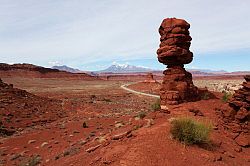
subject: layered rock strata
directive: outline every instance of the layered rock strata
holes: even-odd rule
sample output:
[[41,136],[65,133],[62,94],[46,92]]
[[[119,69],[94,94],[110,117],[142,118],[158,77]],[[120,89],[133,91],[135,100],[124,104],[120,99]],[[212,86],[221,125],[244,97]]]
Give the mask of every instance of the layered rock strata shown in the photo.
[[154,78],[153,74],[152,73],[148,73],[146,76],[146,79],[143,81],[149,83],[153,83],[157,82]]
[[162,87],[160,91],[161,101],[161,106],[164,107],[168,105],[178,104],[187,101],[191,101],[197,99],[198,95],[198,88],[193,85],[192,78],[192,74],[186,71],[183,65],[190,63],[193,59],[193,53],[189,49],[192,39],[189,33],[190,24],[185,21],[185,20],[173,18],[167,18],[163,20],[163,21],[159,29],[159,32],[161,36],[160,41],[160,47],[157,51],[158,57],[158,61],[163,64],[167,65],[167,69],[162,73],[165,75],[163,79]]
[[236,90],[234,94],[230,100],[229,100],[228,104],[221,108],[216,109],[218,114],[219,112],[220,122],[222,125],[230,134],[229,136],[233,139],[234,139],[237,144],[243,147],[249,147],[250,145],[250,75],[248,75],[244,77],[246,81],[242,84],[243,87],[238,90]]

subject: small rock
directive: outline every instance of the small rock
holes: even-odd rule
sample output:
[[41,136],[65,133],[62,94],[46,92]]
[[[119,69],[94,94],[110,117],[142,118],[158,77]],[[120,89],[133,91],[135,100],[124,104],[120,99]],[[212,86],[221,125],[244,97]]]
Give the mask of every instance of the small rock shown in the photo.
[[80,132],[76,130],[72,132],[75,134],[80,133]]
[[137,121],[141,119],[139,117],[135,117],[136,122]]
[[35,143],[37,141],[35,140],[29,140],[28,143],[29,144]]
[[119,128],[123,126],[124,126],[124,124],[120,122],[121,123],[116,123],[115,126],[115,128]]
[[232,153],[228,152],[227,153],[228,157],[232,158],[236,158],[235,157]]
[[99,145],[92,147],[89,148],[85,151],[89,153],[94,151],[102,145],[100,143]]
[[106,138],[103,136],[101,136],[97,138],[97,140],[100,144],[101,143],[106,141]]
[[250,135],[248,134],[249,135],[242,133],[237,137],[235,139],[236,143],[241,146],[244,147],[246,147],[250,145]]
[[84,145],[88,142],[86,140],[82,140],[78,143],[81,145]]
[[240,147],[236,147],[233,149],[237,152],[242,152],[242,148]]
[[213,130],[218,130],[218,128],[219,127],[215,126],[214,125]]
[[213,161],[222,161],[222,156],[221,155],[217,155],[215,156]]
[[114,140],[118,140],[123,138],[132,133],[130,132],[132,131],[127,131],[113,136],[112,137],[111,139]]
[[146,119],[147,123],[145,126],[146,128],[152,126],[154,124],[154,120],[152,119]]
[[44,147],[48,145],[48,142],[43,142],[41,145],[41,147]]

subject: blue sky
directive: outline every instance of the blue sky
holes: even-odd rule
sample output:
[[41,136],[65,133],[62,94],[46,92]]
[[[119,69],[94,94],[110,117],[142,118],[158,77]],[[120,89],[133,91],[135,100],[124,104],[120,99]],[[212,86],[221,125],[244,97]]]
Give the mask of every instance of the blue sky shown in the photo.
[[100,70],[114,63],[125,63],[135,65],[144,66],[157,69],[163,69],[166,67],[158,63],[156,52],[159,45],[159,38],[158,29],[162,20],[167,17],[173,17],[182,18],[188,21],[191,25],[190,31],[193,39],[192,41],[191,50],[194,54],[194,61],[186,67],[193,68],[223,70],[233,71],[240,70],[250,71],[250,33],[249,29],[250,25],[250,13],[249,11],[250,1],[242,0],[212,0],[208,1],[192,0],[124,0],[38,0],[0,0],[0,62],[11,63],[32,63],[38,65],[49,67],[55,64],[63,64],[84,70]]

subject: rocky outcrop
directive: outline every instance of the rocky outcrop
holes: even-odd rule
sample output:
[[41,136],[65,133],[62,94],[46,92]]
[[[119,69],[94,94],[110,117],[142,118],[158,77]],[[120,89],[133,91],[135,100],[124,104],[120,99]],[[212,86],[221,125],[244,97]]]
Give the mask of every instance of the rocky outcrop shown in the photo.
[[26,91],[17,88],[13,88],[13,85],[5,83],[0,79],[0,116],[1,120],[0,125],[0,136],[5,135],[9,135],[13,134],[16,130],[23,130],[24,128],[37,125],[42,125],[54,121],[67,115],[65,111],[62,109],[62,105],[61,101],[37,96],[30,93]]
[[243,119],[249,120],[250,118],[250,75],[248,75],[244,77],[246,81],[247,82],[243,82],[242,87],[241,89],[235,91],[235,93],[232,98],[229,102],[229,104],[233,109],[237,111],[237,114],[235,118],[239,119],[240,120],[245,120]]
[[198,88],[193,85],[192,78],[192,74],[185,70],[184,65],[190,63],[193,59],[193,53],[189,49],[192,39],[189,34],[189,30],[190,26],[185,20],[173,18],[167,18],[163,20],[163,21],[159,29],[159,32],[161,36],[160,41],[160,47],[157,51],[158,57],[158,61],[166,65],[168,69],[163,72],[164,76],[161,90],[160,89],[161,104],[164,109],[166,105],[171,104],[178,104],[182,102],[196,100],[198,96]]
[[61,71],[57,69],[55,69],[47,68],[30,64],[15,64],[11,65],[3,63],[0,63],[0,76],[1,78],[14,77],[34,78],[63,78],[72,79],[91,80],[95,80],[100,79],[96,76],[91,76],[85,73],[70,73],[65,71]]
[[146,83],[153,83],[157,82],[154,78],[154,77],[152,73],[148,73],[146,76],[146,79],[143,81]]
[[244,79],[247,81],[242,84],[242,88],[238,90],[236,90],[232,98],[224,108],[221,108],[217,109],[217,113],[218,112],[221,119],[220,120],[221,123],[224,127],[226,129],[231,133],[231,137],[235,140],[238,145],[245,147],[249,147],[250,145],[250,75],[248,75],[244,77],[246,78]]

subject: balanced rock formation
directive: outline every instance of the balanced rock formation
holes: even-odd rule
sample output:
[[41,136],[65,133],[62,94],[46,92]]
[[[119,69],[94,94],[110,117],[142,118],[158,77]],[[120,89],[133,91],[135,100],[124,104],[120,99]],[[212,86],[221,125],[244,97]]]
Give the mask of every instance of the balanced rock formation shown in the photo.
[[150,83],[154,83],[157,82],[154,78],[153,74],[152,73],[148,73],[146,76],[146,78],[144,82]]
[[192,78],[192,74],[185,70],[184,65],[190,63],[193,59],[193,53],[189,49],[191,42],[192,38],[190,37],[189,32],[190,24],[186,22],[186,21],[182,19],[171,18],[167,18],[163,20],[163,21],[159,29],[159,32],[161,36],[160,41],[160,47],[157,51],[158,57],[158,61],[166,65],[168,69],[163,72],[164,76],[161,90],[160,89],[161,103],[162,108],[169,104],[178,104],[185,101],[190,101],[196,99],[198,95],[198,88],[193,85]]

